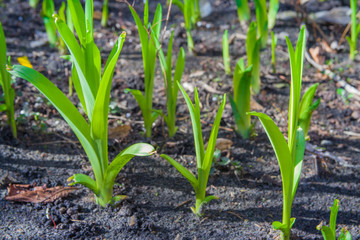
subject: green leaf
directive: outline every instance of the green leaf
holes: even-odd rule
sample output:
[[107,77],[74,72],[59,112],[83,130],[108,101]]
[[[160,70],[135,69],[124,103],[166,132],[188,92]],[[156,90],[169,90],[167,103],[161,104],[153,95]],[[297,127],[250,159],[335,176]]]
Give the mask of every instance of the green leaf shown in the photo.
[[334,240],[335,238],[336,228],[336,224],[337,216],[339,208],[339,201],[338,199],[334,199],[334,202],[332,207],[330,207],[331,211],[330,218],[329,226],[334,235]]
[[320,103],[320,99],[318,99],[314,104],[313,102],[314,96],[319,83],[317,83],[313,85],[306,91],[301,100],[300,107],[299,112],[300,110],[299,117],[299,125],[304,130],[305,138],[308,134],[311,119],[312,113],[318,106]]
[[212,195],[206,197],[205,198],[202,203],[202,205],[207,204],[212,200],[216,200],[220,198],[219,197]]
[[267,43],[268,35],[268,18],[267,11],[266,0],[255,0],[255,5],[256,19],[258,31],[261,41],[261,48],[265,48]]
[[247,58],[248,64],[249,66],[253,64],[253,56],[255,45],[257,40],[256,23],[257,22],[251,22],[247,33],[246,44],[246,48]]
[[7,107],[6,104],[1,104],[0,107],[0,112],[2,112],[7,111]]
[[335,240],[335,237],[331,229],[327,226],[322,226],[321,230],[324,240]]
[[250,19],[250,10],[248,6],[248,0],[236,0],[237,9],[239,20],[240,22],[247,21]]
[[55,22],[57,27],[60,34],[68,48],[68,49],[71,54],[73,63],[74,63],[79,80],[82,90],[84,98],[88,116],[92,117],[93,110],[95,102],[95,98],[96,94],[95,90],[91,88],[91,85],[86,77],[85,64],[85,56],[73,34],[65,23],[60,19],[56,17]]
[[86,33],[86,27],[85,16],[84,11],[81,4],[79,0],[68,0],[67,2],[70,10],[72,21],[79,39],[81,45],[85,45]]
[[305,149],[305,136],[303,131],[300,126],[297,131],[296,139],[295,156],[294,171],[293,175],[293,179],[292,184],[293,182],[292,193],[292,199],[291,201],[292,203],[297,189],[300,177]]
[[[172,0],[172,4],[173,4],[178,7],[180,11],[184,14],[184,4],[179,0]],[[170,1],[171,0],[168,0],[168,4]]]
[[181,92],[182,93],[189,110],[190,114],[193,131],[195,147],[197,162],[197,166],[200,167],[202,166],[202,161],[205,154],[204,151],[204,145],[202,137],[201,125],[200,118],[200,112],[198,96],[197,88],[195,88],[195,108],[191,100],[183,88],[180,84],[181,83],[177,83]]
[[155,150],[152,145],[144,143],[138,143],[132,145],[124,150],[115,157],[115,158],[107,168],[106,170],[105,179],[105,186],[113,186],[116,177],[122,168],[135,156],[149,156],[154,153]]
[[269,2],[268,19],[268,28],[272,30],[275,25],[276,20],[276,16],[278,12],[279,8],[279,0],[270,0]]
[[265,130],[274,150],[279,163],[281,173],[283,188],[283,197],[284,201],[287,199],[291,198],[292,181],[293,175],[292,176],[293,169],[292,158],[286,141],[281,132],[277,126],[270,117],[263,113],[251,112],[250,111],[249,115],[257,116],[260,120]]
[[225,71],[227,75],[230,75],[231,73],[230,63],[229,48],[228,31],[229,30],[225,30],[224,34],[223,35],[222,43],[223,53],[223,59]]
[[339,237],[338,240],[352,240],[352,237],[349,231],[344,229],[345,228],[341,229],[341,232]]
[[195,191],[195,193],[198,189],[198,181],[194,175],[188,170],[172,158],[165,154],[161,154],[160,157],[164,158],[166,160],[178,170],[190,183],[193,187]]
[[99,192],[99,190],[97,186],[95,181],[90,177],[88,175],[80,174],[75,174],[69,178],[68,177],[68,181],[72,181],[69,185],[71,186],[76,184],[80,184],[88,188],[92,191],[93,191],[96,196]]
[[272,224],[273,229],[276,230],[280,230],[282,231],[288,229],[287,225],[286,224],[282,224],[282,223],[278,221],[274,221]]
[[141,111],[144,112],[145,110],[145,99],[143,95],[140,90],[130,89],[125,89],[128,91],[132,94],[140,107]]
[[23,66],[19,65],[15,65],[10,72],[13,76],[25,79],[34,85],[52,104],[59,112],[64,119],[69,125],[72,129],[78,138],[88,156],[92,166],[96,179],[102,179],[102,168],[100,164],[99,157],[96,152],[90,135],[90,128],[88,124],[68,98],[50,81],[45,77],[41,74],[33,69]]

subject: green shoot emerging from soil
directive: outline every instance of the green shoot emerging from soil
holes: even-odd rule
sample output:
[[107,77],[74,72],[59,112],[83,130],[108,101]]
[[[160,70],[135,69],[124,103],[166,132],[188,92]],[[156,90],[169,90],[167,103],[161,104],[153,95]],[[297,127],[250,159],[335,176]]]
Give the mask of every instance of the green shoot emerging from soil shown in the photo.
[[301,85],[302,81],[303,62],[305,47],[305,26],[300,31],[295,51],[288,37],[285,38],[288,46],[289,52],[291,71],[291,82],[289,108],[288,133],[288,142],[287,142],[277,126],[270,117],[263,113],[251,112],[250,115],[257,116],[260,120],[269,138],[279,163],[281,173],[283,192],[283,217],[282,222],[274,221],[273,226],[274,228],[282,231],[281,238],[284,239],[289,239],[290,235],[290,231],[295,221],[295,218],[291,218],[291,209],[293,201],[299,181],[305,148],[305,135],[303,129],[298,126],[299,122],[299,117],[301,113],[300,106]]
[[7,49],[4,31],[3,30],[1,22],[0,23],[0,85],[1,85],[5,100],[5,104],[0,104],[0,111],[6,111],[7,116],[9,125],[10,125],[12,132],[14,138],[17,138],[17,134],[15,118],[14,113],[14,107],[15,91],[13,87],[11,85],[11,76],[6,70],[7,58],[6,53],[7,55]]
[[233,98],[230,94],[230,101],[233,112],[234,117],[237,131],[241,136],[241,137],[245,139],[249,138],[251,130],[251,122],[250,115],[245,114],[250,111],[250,106],[251,90],[250,92],[251,78],[252,66],[245,69],[245,65],[243,59],[240,59],[237,64],[234,71],[233,78],[233,90],[234,94]]
[[80,44],[64,21],[57,16],[54,16],[56,26],[70,53],[77,74],[73,75],[75,89],[82,105],[87,115],[88,123],[85,119],[67,97],[50,81],[40,73],[30,68],[24,66],[16,65],[12,67],[10,73],[15,76],[25,79],[34,85],[53,104],[75,133],[83,147],[88,157],[93,169],[95,180],[88,176],[83,174],[76,174],[68,179],[74,181],[70,184],[81,184],[93,191],[96,197],[96,202],[102,206],[112,203],[122,198],[122,196],[113,197],[113,187],[116,177],[123,166],[135,156],[147,156],[153,153],[154,149],[151,145],[143,143],[137,143],[127,148],[117,155],[110,165],[108,159],[108,109],[112,78],[116,64],[126,36],[125,32],[120,35],[106,62],[102,76],[101,73],[101,61],[100,52],[94,42],[93,33],[93,4],[92,0],[86,0],[85,9],[85,14],[80,1],[81,0],[69,0],[68,2],[70,9],[76,32],[79,38]]
[[140,90],[130,89],[126,90],[131,92],[139,105],[143,116],[146,134],[146,137],[150,138],[152,131],[152,124],[157,118],[160,114],[159,111],[155,111],[152,107],[153,103],[153,93],[154,83],[155,67],[157,55],[157,50],[154,43],[152,39],[154,38],[159,39],[160,32],[161,28],[162,14],[162,9],[160,4],[157,6],[151,28],[150,33],[148,33],[148,23],[149,14],[148,1],[146,1],[144,8],[144,18],[142,23],[140,18],[136,12],[130,4],[129,7],[137,26],[141,44],[144,70],[145,78],[145,94],[144,96]]
[[104,28],[105,27],[107,26],[108,18],[108,0],[104,0],[103,2],[102,15],[101,24]]
[[277,38],[274,33],[275,32],[271,31],[271,50],[272,56],[271,60],[273,71],[273,73],[276,73],[276,51],[275,53],[277,42]]
[[[330,207],[331,213],[330,212],[330,217],[329,226],[323,226],[321,222],[317,227],[318,230],[321,230],[324,240],[336,240],[336,224],[337,216],[339,208],[339,203],[340,203],[338,199],[334,199],[334,202],[332,207]],[[351,240],[352,238],[350,232],[343,228],[338,238],[338,240]]]
[[276,20],[276,16],[278,12],[279,8],[279,0],[271,0],[269,1],[268,18],[268,29],[272,30],[275,25]]
[[51,47],[56,47],[56,46],[58,42],[58,37],[57,35],[55,23],[53,18],[52,17],[52,16],[55,12],[55,8],[53,0],[44,0],[42,4],[42,13],[41,13],[44,23],[46,31],[48,38],[49,43]]
[[179,88],[177,83],[180,83],[182,76],[185,64],[185,51],[181,46],[180,50],[175,67],[174,75],[172,78],[172,57],[173,37],[173,33],[172,31],[168,46],[167,55],[166,59],[162,50],[158,39],[154,39],[156,46],[159,50],[159,58],[164,80],[166,92],[167,102],[167,115],[164,115],[164,119],[167,125],[169,133],[169,137],[173,137],[176,133],[178,128],[175,126],[176,120],[176,113],[177,97]]
[[350,38],[347,36],[346,38],[349,44],[350,48],[350,54],[349,56],[351,60],[354,60],[357,52],[357,41],[358,35],[360,31],[360,22],[358,25],[357,20],[357,0],[350,0],[351,14],[351,38]]
[[223,35],[222,43],[223,51],[223,59],[225,72],[228,76],[229,75],[231,74],[229,50],[228,29],[227,31],[226,29]]
[[39,0],[29,0],[29,4],[32,8],[36,8],[37,4],[38,4]]
[[261,49],[265,48],[267,44],[268,36],[268,16],[267,11],[266,0],[255,0],[255,5],[256,19],[258,31],[261,41]]
[[250,10],[248,6],[248,0],[235,0],[237,6],[237,10],[238,16],[240,23],[242,23],[250,20]]
[[211,132],[207,147],[206,152],[205,151],[203,140],[201,127],[200,112],[200,105],[198,93],[195,87],[195,106],[185,91],[178,82],[178,84],[180,89],[184,97],[190,113],[193,131],[196,155],[197,163],[198,175],[198,179],[188,170],[172,158],[164,154],[160,156],[167,160],[171,164],[188,180],[193,187],[195,192],[196,197],[196,201],[195,208],[193,207],[191,208],[194,213],[198,216],[202,216],[203,209],[203,205],[214,199],[217,199],[217,197],[212,195],[206,197],[206,188],[214,154],[217,136],[223,111],[226,103],[226,95],[224,95],[223,99],[216,116]]
[[200,15],[199,0],[182,0],[184,1],[178,0],[173,0],[172,3],[178,7],[183,14],[184,18],[187,37],[188,51],[191,54],[195,53],[194,52],[194,44],[191,32],[192,28],[197,22],[200,18],[201,17]]
[[256,23],[255,22],[251,22],[251,23],[248,30],[246,42],[246,49],[248,62],[248,66],[252,66],[251,81],[251,83],[252,89],[255,94],[259,93],[260,89],[261,80],[260,79],[260,51],[261,39],[257,39]]

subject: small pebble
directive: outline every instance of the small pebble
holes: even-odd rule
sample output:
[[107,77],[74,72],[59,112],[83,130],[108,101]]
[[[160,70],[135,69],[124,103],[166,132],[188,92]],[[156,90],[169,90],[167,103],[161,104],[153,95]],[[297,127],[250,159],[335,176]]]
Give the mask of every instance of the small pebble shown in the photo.
[[324,146],[328,146],[333,145],[333,142],[329,140],[322,140],[320,144],[320,145]]

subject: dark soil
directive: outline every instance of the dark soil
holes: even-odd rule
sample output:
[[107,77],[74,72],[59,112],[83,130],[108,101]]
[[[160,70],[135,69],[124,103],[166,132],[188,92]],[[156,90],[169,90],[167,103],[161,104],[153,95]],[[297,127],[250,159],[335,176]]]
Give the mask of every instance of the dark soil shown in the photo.
[[[124,194],[129,197],[115,206],[104,208],[97,206],[90,191],[80,186],[78,190],[66,197],[47,204],[18,203],[5,201],[6,189],[9,183],[18,183],[54,186],[67,185],[67,178],[76,173],[92,174],[90,165],[85,154],[72,131],[58,113],[32,85],[21,79],[16,79],[16,112],[19,134],[18,140],[13,140],[4,113],[0,118],[0,238],[5,239],[272,239],[280,234],[272,229],[271,223],[282,219],[282,194],[280,174],[276,158],[267,137],[259,123],[255,124],[257,135],[250,140],[243,140],[231,130],[234,123],[230,106],[226,105],[218,138],[232,139],[233,145],[222,154],[240,163],[241,168],[216,166],[209,179],[208,193],[218,196],[219,200],[213,201],[207,206],[204,217],[199,219],[190,210],[195,198],[191,185],[167,162],[158,156],[161,152],[168,154],[192,170],[196,170],[195,154],[189,113],[181,96],[178,101],[178,132],[174,139],[168,139],[162,121],[158,120],[155,124],[151,143],[158,147],[158,154],[147,158],[136,158],[126,165],[117,178],[114,194]],[[335,198],[340,200],[337,232],[346,225],[354,239],[360,239],[360,136],[360,102],[354,97],[347,99],[337,94],[338,84],[319,72],[306,62],[304,66],[303,91],[313,83],[320,82],[317,94],[322,100],[320,105],[313,115],[310,131],[311,143],[319,148],[318,152],[306,151],[302,175],[293,206],[292,216],[297,219],[292,231],[292,239],[322,239],[321,233],[315,227],[322,221],[328,224],[330,209]],[[232,88],[232,77],[226,76],[222,68],[221,38],[224,30],[229,29],[230,35],[235,37],[230,46],[233,68],[238,58],[245,56],[245,40],[240,37],[247,32],[239,26],[234,1],[211,0],[214,12],[203,20],[200,27],[192,32],[198,56],[186,56],[186,66],[182,82],[192,97],[195,85],[199,88],[202,106],[204,138],[208,138],[216,111],[219,105],[221,93],[229,93]],[[136,142],[150,141],[143,137],[141,112],[132,96],[123,92],[126,87],[143,89],[142,61],[139,41],[136,28],[126,4],[110,1],[109,27],[101,29],[99,20],[95,20],[96,40],[105,60],[110,51],[118,33],[125,29],[127,36],[114,76],[112,92],[110,127],[129,123],[133,129],[126,138],[110,140],[110,160],[124,148]],[[44,38],[45,31],[40,14],[40,5],[35,11],[28,6],[27,1],[13,0],[3,0],[0,9],[0,18],[7,38],[8,52],[15,64],[18,56],[28,56],[35,68],[49,78],[64,92],[68,93],[67,74],[71,66],[64,60],[60,59],[57,50],[44,45],[32,48],[30,43]],[[301,20],[299,14],[299,19],[277,21],[274,31],[279,37],[277,49],[277,74],[272,74],[270,48],[263,51],[261,57],[262,92],[253,98],[263,107],[262,111],[271,116],[283,132],[287,132],[287,116],[290,76],[285,34],[295,43]],[[359,63],[348,61],[348,43],[344,42],[341,49],[333,53],[326,52],[322,44],[323,38],[312,24],[308,24],[309,33],[307,48],[321,47],[321,53],[330,69],[360,91]],[[186,47],[185,29],[181,26],[183,19],[177,8],[173,6],[168,25],[175,30],[175,53],[181,46]],[[165,109],[165,95],[162,76],[158,67],[155,80],[154,101],[155,108]],[[322,3],[312,0],[302,7],[303,11],[314,12],[344,5],[342,1],[328,0]],[[319,26],[327,37],[329,42],[339,41],[345,26],[323,24]],[[281,4],[280,11],[296,10],[291,2]],[[151,1],[149,16],[153,16],[157,1]],[[139,0],[134,3],[137,10],[141,14],[143,5]],[[94,1],[95,11],[101,11],[101,1]],[[47,210],[57,226],[45,216]],[[70,98],[74,103],[78,103],[76,95]],[[161,1],[166,16],[165,1]],[[330,157],[323,156],[325,151],[330,153]],[[255,7],[251,4],[253,19]],[[56,1],[57,9],[62,1]]]

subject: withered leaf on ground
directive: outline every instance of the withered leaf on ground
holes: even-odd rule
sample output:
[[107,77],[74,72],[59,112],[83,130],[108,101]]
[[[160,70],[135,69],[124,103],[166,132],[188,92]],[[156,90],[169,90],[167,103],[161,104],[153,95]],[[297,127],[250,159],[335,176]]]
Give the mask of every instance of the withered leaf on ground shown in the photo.
[[109,129],[109,132],[108,137],[111,139],[122,139],[126,138],[129,134],[131,130],[131,126],[129,125],[122,125],[114,128]]
[[8,194],[4,199],[10,201],[22,202],[41,203],[45,203],[52,202],[61,197],[66,197],[70,193],[78,188],[72,187],[57,186],[55,187],[47,188],[46,185],[40,186],[34,186],[27,184],[9,184],[9,188],[7,186]]

